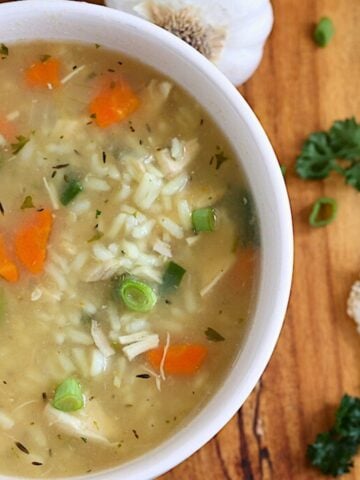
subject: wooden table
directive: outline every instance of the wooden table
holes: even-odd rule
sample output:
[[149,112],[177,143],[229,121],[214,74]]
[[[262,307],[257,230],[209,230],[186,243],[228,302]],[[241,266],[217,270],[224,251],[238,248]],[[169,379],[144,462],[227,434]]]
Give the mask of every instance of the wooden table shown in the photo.
[[[275,25],[259,70],[240,90],[255,111],[266,130],[282,163],[288,166],[287,183],[292,206],[295,234],[295,264],[293,288],[285,325],[275,352],[259,385],[239,412],[217,436],[188,460],[161,478],[161,480],[308,480],[325,478],[308,466],[305,456],[306,446],[321,430],[329,428],[333,420],[335,407],[344,392],[360,396],[360,337],[356,332],[353,321],[346,316],[346,299],[351,284],[357,278],[360,268],[360,217],[359,213],[360,195],[339,178],[331,178],[321,182],[304,182],[294,175],[294,161],[303,140],[311,131],[328,128],[333,120],[355,115],[360,121],[360,0],[273,0],[275,15]],[[322,195],[334,196],[341,206],[336,222],[327,228],[311,229],[307,222],[309,208],[313,201]],[[325,49],[316,48],[311,38],[312,25],[323,15],[329,15],[335,22],[337,33],[332,43]],[[351,475],[346,476],[347,480],[360,479],[360,457]]]

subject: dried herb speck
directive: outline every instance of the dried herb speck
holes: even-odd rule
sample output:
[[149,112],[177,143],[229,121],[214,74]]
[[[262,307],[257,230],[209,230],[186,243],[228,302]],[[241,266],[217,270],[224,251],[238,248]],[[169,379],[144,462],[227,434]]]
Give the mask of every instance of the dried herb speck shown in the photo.
[[8,56],[9,54],[9,50],[7,46],[5,44],[1,43],[0,46],[0,55],[4,57]]
[[28,455],[29,454],[30,454],[29,450],[21,443],[17,441],[16,440],[15,444],[18,449],[24,453]]
[[209,341],[217,342],[224,341],[225,339],[222,335],[212,328],[210,327],[208,327],[204,332],[206,336]]
[[36,208],[35,207],[33,203],[32,197],[29,195],[27,196],[26,196],[20,208],[21,208],[21,210],[32,208]]

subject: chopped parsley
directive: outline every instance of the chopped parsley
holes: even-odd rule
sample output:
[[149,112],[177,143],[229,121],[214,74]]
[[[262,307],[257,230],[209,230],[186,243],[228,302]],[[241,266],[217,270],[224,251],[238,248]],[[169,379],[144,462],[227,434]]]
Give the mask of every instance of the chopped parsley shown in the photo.
[[9,50],[8,48],[4,43],[0,43],[0,55],[4,57],[7,57],[9,54]]
[[214,329],[210,327],[208,327],[204,332],[206,336],[209,341],[218,342],[224,341],[225,339],[221,334]]
[[32,208],[36,208],[35,207],[33,203],[32,197],[29,195],[27,196],[26,196],[20,208],[21,208],[21,210]]
[[352,458],[357,452],[360,445],[360,398],[352,397],[348,395],[344,395],[336,412],[335,419],[335,424],[329,431],[318,434],[314,443],[308,446],[307,455],[312,465],[320,469],[322,473],[336,477],[343,474],[348,473],[353,466]]
[[30,139],[21,135],[16,137],[17,142],[13,144],[11,144],[12,149],[12,153],[15,154],[19,153],[23,148],[29,141]]
[[304,179],[323,179],[329,176],[330,172],[336,172],[344,177],[346,183],[360,191],[360,125],[354,117],[340,121],[335,121],[329,130],[312,133],[305,142],[301,152],[296,162],[296,170],[298,175]]
[[101,216],[102,213],[103,212],[97,209],[96,212],[95,216],[96,220],[99,216]]

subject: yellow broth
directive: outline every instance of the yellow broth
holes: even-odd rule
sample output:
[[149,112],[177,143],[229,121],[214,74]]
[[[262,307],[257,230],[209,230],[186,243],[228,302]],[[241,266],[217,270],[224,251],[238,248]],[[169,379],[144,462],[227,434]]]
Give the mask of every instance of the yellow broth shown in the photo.
[[[13,283],[0,276],[0,473],[28,477],[51,477],[84,474],[120,464],[157,446],[198,412],[220,385],[238,352],[245,334],[256,292],[259,246],[256,217],[247,185],[236,158],[223,134],[203,109],[173,81],[137,61],[99,46],[37,42],[12,45],[0,56],[0,234],[5,245],[7,257],[18,269],[19,279]],[[174,374],[164,371],[149,364],[147,351],[129,359],[119,338],[140,332],[158,336],[158,345],[197,344],[206,349],[207,355],[200,367],[190,374]],[[128,84],[139,100],[138,109],[123,119],[103,129],[88,108],[103,81],[115,82],[120,79]],[[32,221],[41,209],[51,210],[53,222],[43,270],[34,275],[18,258],[16,240],[19,230]],[[148,313],[130,311],[114,293],[114,279],[127,273],[151,286],[158,298],[155,307]],[[85,408],[65,414],[78,420],[76,426],[64,427],[62,417],[55,421],[48,413],[57,386],[69,377],[77,379],[83,389]],[[28,70],[33,65],[51,59],[59,61],[59,85],[33,86],[27,80]],[[193,209],[214,207],[216,211],[216,231],[194,234],[191,218]],[[170,291],[162,292],[163,275],[170,260],[187,270],[179,287]],[[72,177],[84,188],[67,206],[61,204],[61,194]],[[107,358],[95,343],[92,328],[95,320],[112,352]]]

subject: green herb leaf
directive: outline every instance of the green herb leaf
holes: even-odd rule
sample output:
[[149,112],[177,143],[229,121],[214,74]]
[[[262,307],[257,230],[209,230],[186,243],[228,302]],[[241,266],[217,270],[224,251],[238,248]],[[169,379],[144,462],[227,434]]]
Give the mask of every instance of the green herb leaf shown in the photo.
[[0,55],[3,56],[8,56],[9,54],[9,50],[7,46],[3,43],[0,43]]
[[209,341],[218,342],[224,341],[225,339],[223,336],[214,329],[210,327],[209,327],[205,330],[205,334],[207,338]]
[[323,47],[327,46],[330,41],[335,34],[335,30],[334,25],[331,19],[327,17],[323,17],[319,22],[316,27],[314,31],[314,39],[318,46]]
[[21,210],[32,208],[35,208],[34,204],[31,196],[26,196],[21,206]]
[[355,118],[352,118],[341,121],[336,121],[327,133],[323,131],[312,133],[304,143],[301,153],[297,159],[296,164],[296,171],[301,178],[308,179],[322,179],[327,177],[333,171],[343,175],[347,184],[351,185],[356,189],[360,191],[360,125]]
[[11,145],[12,149],[12,153],[15,154],[19,153],[23,148],[29,141],[30,139],[21,135],[16,137],[17,141],[16,143],[12,144]]
[[103,212],[97,209],[96,212],[95,218],[97,219],[102,213]]
[[326,475],[331,475],[335,477],[349,472],[353,464],[352,458],[357,452],[360,445],[360,398],[352,397],[344,395],[336,413],[336,419],[335,426],[327,432],[321,433],[317,436],[315,442],[307,447],[307,455],[312,465],[318,468]]

